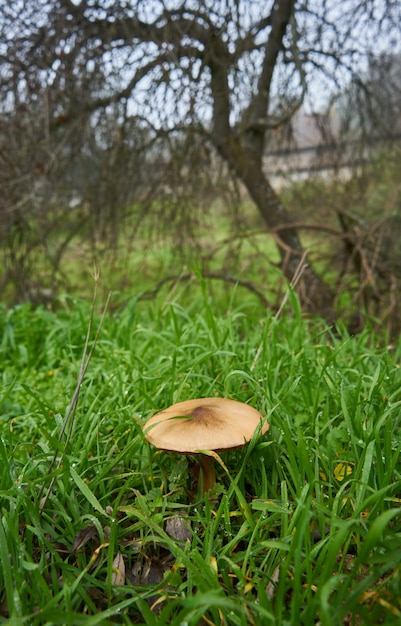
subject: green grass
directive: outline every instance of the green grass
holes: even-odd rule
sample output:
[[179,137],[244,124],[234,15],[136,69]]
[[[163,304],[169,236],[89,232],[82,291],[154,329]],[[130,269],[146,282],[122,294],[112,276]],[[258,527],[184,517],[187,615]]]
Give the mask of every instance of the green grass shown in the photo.
[[[257,301],[240,304],[234,289],[228,309],[222,312],[202,283],[195,298],[183,305],[176,300],[150,303],[130,300],[125,307],[107,315],[82,385],[75,417],[63,432],[63,420],[77,384],[91,309],[85,302],[64,299],[57,313],[23,306],[0,312],[0,389],[0,623],[16,625],[178,624],[225,624],[235,626],[253,624],[398,624],[400,619],[401,505],[400,427],[401,403],[401,343],[388,350],[367,330],[358,337],[334,336],[322,324],[303,321],[294,298],[279,319],[264,313]],[[198,498],[194,460],[153,449],[144,439],[141,426],[152,413],[182,399],[212,395],[225,396],[257,406],[272,425],[265,438],[255,438],[246,449],[220,454],[226,468],[216,463],[218,482],[211,497]],[[190,539],[181,541],[167,533],[172,521],[191,530]],[[48,493],[47,503],[40,509],[41,498]],[[91,339],[100,320],[96,314]]]

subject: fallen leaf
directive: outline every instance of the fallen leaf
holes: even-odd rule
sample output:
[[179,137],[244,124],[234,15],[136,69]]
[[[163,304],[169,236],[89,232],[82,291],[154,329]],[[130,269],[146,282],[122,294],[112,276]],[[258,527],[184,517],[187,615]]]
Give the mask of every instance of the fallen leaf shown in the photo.
[[276,566],[275,570],[274,570],[269,582],[266,587],[266,594],[268,599],[271,600],[273,597],[275,593],[277,584],[279,580],[280,572],[280,564]]
[[192,541],[192,532],[187,525],[187,521],[183,516],[176,515],[166,521],[165,529],[167,534],[172,538],[178,541],[184,542],[185,541]]
[[73,552],[77,552],[83,548],[88,541],[98,535],[96,525],[92,523],[77,532],[75,537],[72,549]]
[[164,576],[164,572],[168,570],[169,568],[164,567],[158,560],[154,559],[147,559],[144,564],[142,571],[141,580],[141,584],[149,584],[156,585],[162,582]]
[[122,555],[119,551],[113,561],[112,568],[112,575],[111,579],[112,585],[120,585],[118,586],[124,585],[125,579],[125,565],[124,560]]
[[108,604],[108,599],[107,595],[104,591],[99,589],[95,587],[91,587],[87,589],[87,592],[89,596],[96,604],[97,608],[107,608]]

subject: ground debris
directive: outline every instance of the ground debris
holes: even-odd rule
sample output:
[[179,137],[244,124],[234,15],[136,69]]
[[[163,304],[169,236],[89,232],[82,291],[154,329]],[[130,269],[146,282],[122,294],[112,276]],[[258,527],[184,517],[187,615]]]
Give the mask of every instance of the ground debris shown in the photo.
[[78,531],[73,542],[72,551],[76,553],[82,549],[88,541],[98,536],[97,528],[93,522]]
[[119,586],[124,585],[125,579],[125,565],[123,557],[121,553],[122,552],[118,552],[113,561],[112,568],[112,576],[111,580],[113,585]]
[[182,542],[188,541],[192,541],[192,530],[188,527],[189,523],[186,517],[179,515],[175,515],[166,521],[165,529],[167,534],[172,538]]

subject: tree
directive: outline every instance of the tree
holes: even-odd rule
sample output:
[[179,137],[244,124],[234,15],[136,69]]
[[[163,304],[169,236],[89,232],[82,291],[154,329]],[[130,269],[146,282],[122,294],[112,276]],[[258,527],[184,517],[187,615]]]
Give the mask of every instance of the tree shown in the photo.
[[[321,105],[329,94],[340,90],[351,80],[363,75],[369,54],[384,40],[399,46],[400,6],[392,0],[347,0],[339,4],[329,1],[261,0],[117,0],[31,0],[27,7],[15,2],[4,10],[3,27],[6,35],[2,50],[3,62],[1,90],[7,93],[5,108],[29,108],[46,96],[45,126],[48,142],[59,142],[46,149],[52,153],[74,123],[79,131],[78,152],[87,138],[107,117],[113,121],[103,136],[97,130],[96,141],[105,153],[114,147],[117,153],[128,140],[126,123],[133,120],[146,138],[147,153],[163,138],[164,151],[172,136],[181,137],[195,133],[198,153],[201,145],[211,147],[243,185],[256,205],[268,229],[276,234],[283,272],[291,281],[304,255],[299,235],[264,171],[263,158],[270,131],[288,121],[301,106],[317,97]],[[332,317],[333,293],[306,261],[299,286],[300,295],[305,309]]]

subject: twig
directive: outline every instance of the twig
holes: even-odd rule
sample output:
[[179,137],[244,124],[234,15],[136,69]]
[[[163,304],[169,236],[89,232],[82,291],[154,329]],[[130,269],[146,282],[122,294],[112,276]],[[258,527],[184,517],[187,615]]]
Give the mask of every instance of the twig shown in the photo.
[[[61,441],[68,427],[67,435],[62,452],[57,463],[58,451],[56,448],[45,478],[50,475],[54,468],[59,469],[61,465],[68,445],[70,441],[75,420],[78,401],[82,384],[100,334],[108,307],[111,295],[111,292],[109,292],[94,339],[89,350],[89,346],[90,337],[92,330],[94,312],[97,296],[97,290],[99,275],[95,268],[94,275],[95,283],[90,316],[77,383],[70,403],[67,408],[61,429],[58,436],[58,441]],[[42,483],[39,493],[39,508],[41,513],[47,502],[56,480],[56,474],[52,479],[45,495],[43,496],[46,480]]]
[[285,293],[279,308],[274,316],[276,320],[279,318],[287,301],[291,290],[295,289],[308,265],[305,261],[308,253],[306,249],[303,253],[301,258],[297,266],[292,279],[289,287]]
[[[204,278],[214,279],[237,284],[249,290],[260,300],[264,307],[268,307],[269,303],[265,296],[257,289],[253,283],[231,275],[214,272],[201,272],[201,276]],[[139,296],[139,300],[146,300],[154,298],[165,284],[172,282],[177,284],[181,281],[186,281],[196,279],[196,274],[190,271],[189,273],[170,275],[164,278],[151,290],[144,292]]]

